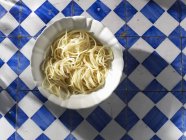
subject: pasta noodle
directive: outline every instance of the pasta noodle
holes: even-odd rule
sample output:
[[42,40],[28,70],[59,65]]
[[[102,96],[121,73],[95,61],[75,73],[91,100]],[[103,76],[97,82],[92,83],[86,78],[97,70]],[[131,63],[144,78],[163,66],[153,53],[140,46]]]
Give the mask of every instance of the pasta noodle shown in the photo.
[[107,73],[111,66],[111,63],[113,59],[113,54],[111,48],[104,46],[98,41],[89,33],[85,31],[81,30],[72,30],[74,31],[67,32],[59,37],[54,41],[50,47],[50,51],[46,56],[41,66],[41,71],[43,72],[44,78],[42,86],[47,89],[53,94],[59,97],[68,97],[74,94],[87,94],[100,88],[104,86]]

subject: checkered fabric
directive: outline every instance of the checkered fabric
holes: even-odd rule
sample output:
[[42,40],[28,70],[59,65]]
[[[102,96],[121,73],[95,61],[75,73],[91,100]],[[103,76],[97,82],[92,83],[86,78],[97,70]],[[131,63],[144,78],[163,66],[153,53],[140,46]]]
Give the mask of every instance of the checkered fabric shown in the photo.
[[[186,0],[34,0],[1,0],[0,3],[0,139],[5,140],[63,140],[162,140],[186,140]],[[88,109],[78,110],[73,110],[65,109],[55,105],[42,96],[33,83],[33,78],[31,74],[30,60],[33,47],[36,40],[44,28],[48,26],[58,19],[68,16],[75,16],[80,15],[93,18],[101,22],[113,32],[124,49],[124,56],[125,66],[121,82],[110,98],[99,105]]]

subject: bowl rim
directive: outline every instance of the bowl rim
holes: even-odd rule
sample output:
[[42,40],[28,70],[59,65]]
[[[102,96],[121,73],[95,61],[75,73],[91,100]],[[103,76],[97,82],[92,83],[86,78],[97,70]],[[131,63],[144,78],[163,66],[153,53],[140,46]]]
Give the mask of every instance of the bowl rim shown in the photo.
[[[122,67],[121,71],[117,71],[120,78],[118,81],[113,81],[116,82],[116,83],[113,89],[108,92],[107,96],[103,96],[105,97],[103,99],[98,101],[98,102],[91,103],[86,105],[87,106],[80,107],[82,106],[66,106],[59,103],[53,100],[56,100],[53,98],[48,98],[49,94],[48,96],[47,90],[43,89],[42,89],[36,84],[36,80],[35,80],[33,67],[34,55],[34,49],[35,49],[38,42],[38,40],[40,40],[45,31],[46,31],[52,26],[56,23],[62,20],[67,19],[76,19],[80,18],[91,19],[92,21],[96,21],[104,27],[108,29],[112,34],[114,38],[115,38],[117,42],[116,43],[118,47],[119,45],[119,50],[120,48],[122,52],[123,50],[123,48],[118,41],[114,35],[110,30],[108,27],[107,27],[101,22],[92,18],[87,17],[83,16],[73,16],[71,17],[64,17],[59,19],[55,21],[51,24],[49,25],[44,29],[42,31],[38,37],[37,38],[34,44],[32,51],[30,63],[31,67],[31,72],[33,79],[34,82],[40,93],[46,98],[53,103],[60,106],[61,107],[67,108],[70,109],[80,109],[89,108],[95,106],[99,104],[110,97],[119,84],[123,73],[124,65],[124,59],[122,59],[121,67]],[[54,95],[52,95],[58,98],[58,99],[61,97],[58,97]],[[121,57],[123,58],[123,52]],[[62,98],[59,100],[63,100]]]

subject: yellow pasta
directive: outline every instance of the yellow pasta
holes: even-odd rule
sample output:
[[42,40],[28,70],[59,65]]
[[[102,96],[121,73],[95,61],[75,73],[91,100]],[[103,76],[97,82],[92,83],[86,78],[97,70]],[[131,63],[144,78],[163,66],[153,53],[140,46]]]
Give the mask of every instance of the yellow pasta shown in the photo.
[[50,51],[44,60],[42,64],[41,71],[43,72],[44,78],[42,86],[47,89],[53,94],[59,97],[68,97],[74,94],[87,94],[100,88],[104,86],[107,73],[111,66],[113,58],[113,54],[111,48],[104,46],[98,41],[89,33],[85,31],[81,30],[72,30],[74,31],[67,32],[55,40],[50,47]]

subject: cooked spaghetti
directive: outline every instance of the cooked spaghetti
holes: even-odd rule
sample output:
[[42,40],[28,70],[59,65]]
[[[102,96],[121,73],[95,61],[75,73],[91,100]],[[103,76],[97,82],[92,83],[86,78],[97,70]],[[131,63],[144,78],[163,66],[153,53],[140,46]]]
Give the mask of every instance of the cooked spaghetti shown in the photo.
[[79,30],[72,30],[74,31],[67,32],[59,37],[54,41],[50,47],[50,51],[46,56],[43,62],[41,69],[44,75],[44,79],[42,85],[44,88],[48,89],[51,93],[61,97],[68,97],[74,94],[87,94],[100,88],[104,86],[107,73],[111,66],[113,58],[113,54],[111,48],[104,46],[98,41],[89,33],[85,31]]

